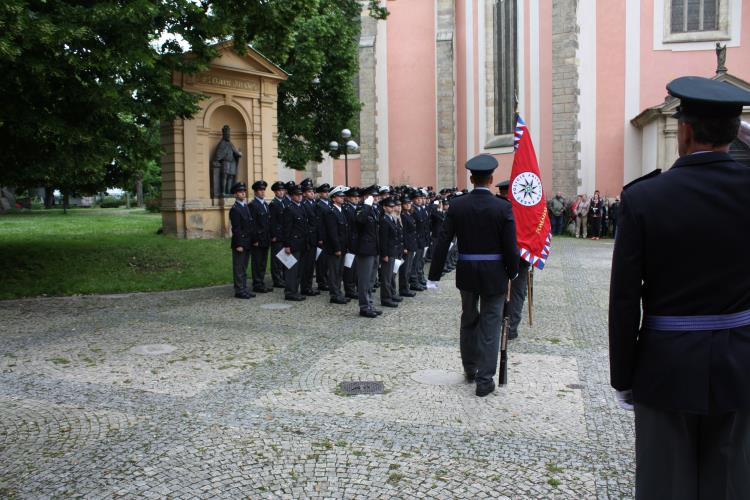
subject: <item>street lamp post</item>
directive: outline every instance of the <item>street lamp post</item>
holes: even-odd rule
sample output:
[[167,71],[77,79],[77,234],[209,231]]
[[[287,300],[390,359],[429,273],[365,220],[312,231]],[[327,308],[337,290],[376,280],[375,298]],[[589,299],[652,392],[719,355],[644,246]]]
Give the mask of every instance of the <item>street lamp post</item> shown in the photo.
[[332,152],[343,152],[345,159],[345,183],[348,187],[348,152],[355,153],[359,147],[355,141],[351,139],[351,132],[348,128],[341,131],[341,136],[345,144],[340,145],[337,141],[331,141],[329,144],[329,150]]

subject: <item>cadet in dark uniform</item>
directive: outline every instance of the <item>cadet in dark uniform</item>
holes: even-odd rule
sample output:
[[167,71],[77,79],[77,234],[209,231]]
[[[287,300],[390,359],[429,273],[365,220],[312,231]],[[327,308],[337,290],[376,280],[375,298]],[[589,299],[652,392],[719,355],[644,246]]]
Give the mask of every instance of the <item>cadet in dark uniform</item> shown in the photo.
[[[318,248],[323,248],[322,236],[325,230],[323,226],[324,222],[324,213],[331,209],[331,205],[328,199],[330,188],[330,184],[324,183],[317,188],[318,199],[315,204],[319,229],[319,234],[322,240],[318,242]],[[317,258],[316,263],[316,280],[319,292],[328,291],[327,280],[327,263],[326,254],[323,249],[321,253]]]
[[750,499],[750,268],[744,260],[750,247],[750,225],[747,204],[750,188],[750,170],[729,157],[729,144],[736,138],[743,105],[750,105],[750,93],[727,83],[698,77],[681,77],[667,84],[668,93],[682,100],[676,114],[679,158],[665,174],[647,176],[626,186],[622,194],[612,266],[609,318],[611,381],[622,407],[635,410],[636,458],[636,498],[643,499],[677,498],[682,499]]
[[300,293],[300,285],[303,262],[309,249],[308,220],[306,211],[302,204],[302,187],[294,185],[291,189],[291,196],[289,205],[284,209],[283,218],[283,241],[285,252],[294,256],[298,260],[286,273],[285,300],[301,301],[307,298]]
[[308,249],[303,260],[301,284],[301,294],[307,296],[315,296],[321,293],[312,289],[313,277],[315,271],[316,257],[316,249],[321,242],[320,228],[318,218],[318,212],[315,206],[315,194],[313,184],[309,178],[300,183],[303,192],[303,198],[302,205],[306,212],[308,223]]
[[340,304],[346,304],[350,301],[344,295],[342,290],[343,268],[345,255],[348,243],[348,224],[342,208],[346,187],[338,186],[331,191],[330,197],[334,206],[325,215],[324,223],[325,231],[323,239],[328,263],[328,283],[331,303]]
[[374,197],[379,193],[374,186],[369,188],[362,194],[364,198],[363,202],[358,208],[356,220],[358,228],[358,247],[356,253],[356,257],[358,285],[358,296],[360,312],[360,316],[375,318],[383,312],[373,307],[372,290],[375,279],[374,275],[377,271],[379,217],[375,209]]
[[356,223],[356,212],[360,194],[357,188],[350,188],[346,193],[346,200],[343,206],[343,212],[347,220],[348,232],[347,252],[355,255],[355,260],[351,267],[347,268],[345,266],[343,272],[344,292],[346,298],[357,299],[356,251],[358,244],[357,242],[358,234]]
[[253,243],[254,223],[251,213],[246,201],[246,185],[240,181],[231,186],[231,191],[235,196],[235,202],[229,212],[232,233],[231,244],[232,249],[233,277],[235,297],[245,299],[256,296],[247,289],[247,267],[251,248]]
[[283,182],[277,181],[271,186],[275,196],[269,205],[270,217],[271,257],[271,273],[274,288],[285,288],[284,274],[285,266],[275,257],[283,247],[283,214],[285,207],[285,198],[286,190]]
[[[522,318],[523,307],[528,291],[528,283],[529,279],[530,263],[519,256],[519,274],[517,279],[513,282],[509,304],[509,318],[508,339],[512,340],[518,337],[518,327]],[[495,185],[499,190],[498,197],[508,201],[509,181],[505,180]]]
[[424,205],[425,193],[418,189],[415,195],[414,202],[414,217],[416,224],[418,250],[415,255],[410,277],[411,283],[411,289],[417,291],[424,291],[426,283],[424,272],[424,250],[429,244],[429,215]]
[[412,267],[418,248],[417,228],[413,213],[412,203],[409,195],[404,195],[401,200],[401,219],[403,230],[403,243],[404,249],[402,258],[404,261],[399,270],[399,295],[403,297],[413,297],[417,294],[409,290],[410,286],[410,279]]
[[456,235],[459,255],[456,276],[456,286],[461,291],[462,309],[460,335],[461,356],[467,380],[476,380],[476,395],[481,397],[489,394],[496,388],[493,378],[497,365],[503,304],[509,278],[515,278],[518,272],[518,254],[514,221],[511,204],[492,195],[489,188],[492,184],[492,174],[499,164],[492,155],[482,154],[469,160],[465,167],[472,172],[470,179],[475,187],[471,193],[453,199],[436,246],[429,273],[428,288],[435,288],[440,278],[451,241]]
[[385,212],[380,222],[379,233],[380,279],[380,291],[381,305],[387,307],[398,307],[398,303],[403,299],[397,296],[396,279],[394,271],[395,260],[403,258],[403,230],[393,214],[394,208],[398,202],[393,197],[389,197],[384,200],[382,205]]
[[266,287],[264,279],[268,260],[269,247],[271,242],[270,231],[270,210],[265,200],[265,192],[267,185],[266,181],[260,180],[253,183],[252,187],[254,194],[254,199],[249,205],[255,224],[255,242],[251,248],[251,261],[252,269],[253,291],[261,293],[266,293],[272,291],[272,288]]

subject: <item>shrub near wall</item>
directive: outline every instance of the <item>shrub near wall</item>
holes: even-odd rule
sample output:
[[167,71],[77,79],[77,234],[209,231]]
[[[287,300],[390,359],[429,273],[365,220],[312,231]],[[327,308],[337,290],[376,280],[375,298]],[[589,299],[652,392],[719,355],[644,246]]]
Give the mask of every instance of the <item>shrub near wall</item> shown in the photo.
[[124,198],[109,196],[105,196],[100,203],[100,208],[117,208],[126,205],[126,201]]

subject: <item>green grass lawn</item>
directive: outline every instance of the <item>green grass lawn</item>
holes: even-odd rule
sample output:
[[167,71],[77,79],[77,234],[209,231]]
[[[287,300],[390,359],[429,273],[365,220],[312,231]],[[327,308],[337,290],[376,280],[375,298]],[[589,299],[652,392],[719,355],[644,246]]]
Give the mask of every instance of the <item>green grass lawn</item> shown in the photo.
[[231,253],[228,240],[183,240],[156,234],[161,226],[161,215],[148,213],[140,209],[74,209],[65,214],[60,209],[16,212],[0,215],[0,299],[41,296],[49,296],[167,290],[232,283]]

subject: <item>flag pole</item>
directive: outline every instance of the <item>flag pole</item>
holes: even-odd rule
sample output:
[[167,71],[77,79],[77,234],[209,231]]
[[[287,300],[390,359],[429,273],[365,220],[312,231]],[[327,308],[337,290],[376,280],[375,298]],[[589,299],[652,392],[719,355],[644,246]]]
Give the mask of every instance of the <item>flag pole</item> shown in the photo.
[[529,274],[527,282],[528,292],[528,306],[529,322],[529,326],[533,326],[533,313],[532,315],[533,307],[533,284],[534,268],[532,264],[529,270]]

